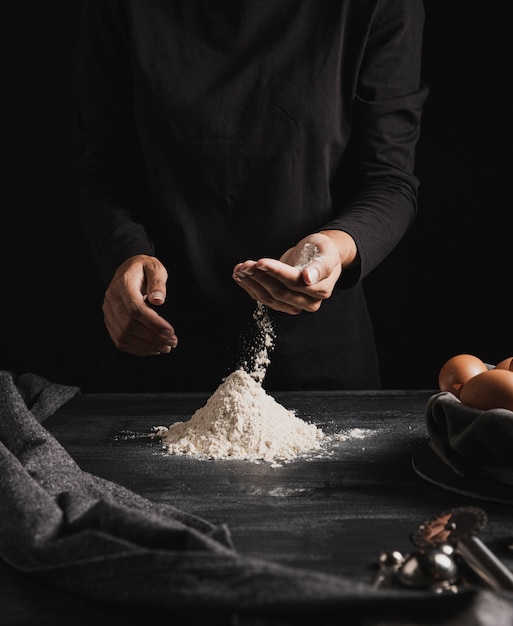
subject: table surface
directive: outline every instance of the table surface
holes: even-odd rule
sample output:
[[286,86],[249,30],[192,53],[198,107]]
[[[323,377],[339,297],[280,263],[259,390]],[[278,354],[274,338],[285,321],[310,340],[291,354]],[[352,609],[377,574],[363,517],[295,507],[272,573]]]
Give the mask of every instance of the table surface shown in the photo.
[[[185,456],[166,454],[159,441],[150,436],[154,427],[185,421],[208,400],[208,394],[81,394],[45,422],[45,426],[67,450],[83,470],[116,482],[151,500],[166,503],[215,523],[228,525],[236,549],[242,555],[275,561],[286,565],[310,569],[370,583],[375,573],[378,554],[383,548],[407,552],[413,549],[409,536],[419,524],[457,506],[479,506],[487,512],[488,522],[478,535],[509,567],[513,567],[513,519],[511,506],[471,498],[442,489],[420,478],[412,468],[412,454],[426,443],[425,406],[433,391],[302,392],[274,392],[273,398],[305,420],[316,423],[327,435],[342,434],[340,442],[328,444],[320,453],[279,466],[236,460],[200,460]],[[65,624],[72,609],[83,624],[100,615],[108,616],[109,608],[98,608],[53,589],[47,589],[0,564],[0,595],[10,599],[3,607],[10,620],[0,624]]]

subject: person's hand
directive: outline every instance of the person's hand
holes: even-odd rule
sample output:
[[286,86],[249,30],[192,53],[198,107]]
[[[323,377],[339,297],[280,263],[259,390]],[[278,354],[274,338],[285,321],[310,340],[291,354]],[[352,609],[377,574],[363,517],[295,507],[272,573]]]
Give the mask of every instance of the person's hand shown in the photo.
[[323,301],[330,297],[344,266],[348,266],[355,261],[357,253],[355,241],[348,234],[341,231],[325,231],[307,236],[283,254],[280,259],[262,258],[256,261],[250,260],[237,264],[233,271],[233,278],[252,298],[274,310],[296,315],[303,311],[313,312],[319,309]]
[[168,353],[177,346],[178,340],[172,325],[159,315],[152,307],[162,305],[166,297],[166,284],[168,276],[166,269],[157,258],[145,255],[137,255],[128,259],[119,266],[106,291],[103,305],[104,321],[111,338],[118,349],[138,356],[147,356],[163,353]]

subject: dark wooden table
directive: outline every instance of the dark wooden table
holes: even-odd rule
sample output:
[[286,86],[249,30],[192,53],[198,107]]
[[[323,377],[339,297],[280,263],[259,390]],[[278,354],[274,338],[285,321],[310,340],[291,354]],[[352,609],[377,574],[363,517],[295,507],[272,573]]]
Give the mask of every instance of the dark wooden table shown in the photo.
[[[374,575],[377,556],[382,549],[396,549],[404,553],[413,550],[409,535],[419,524],[451,508],[470,505],[482,507],[488,515],[488,524],[478,535],[509,567],[513,567],[513,510],[509,505],[472,499],[441,488],[421,479],[412,468],[412,454],[426,443],[425,406],[433,391],[309,392],[272,394],[281,404],[296,411],[298,416],[321,427],[327,434],[346,433],[346,440],[328,446],[321,454],[278,467],[241,461],[200,460],[165,454],[158,441],[148,436],[154,427],[186,420],[207,401],[207,394],[85,394],[73,399],[44,424],[84,470],[118,483],[151,500],[165,502],[215,523],[226,523],[239,553],[370,583]],[[0,624],[50,624],[87,623],[99,617],[120,617],[120,611],[92,605],[52,589],[45,588],[0,564],[0,590],[3,606],[0,610]]]

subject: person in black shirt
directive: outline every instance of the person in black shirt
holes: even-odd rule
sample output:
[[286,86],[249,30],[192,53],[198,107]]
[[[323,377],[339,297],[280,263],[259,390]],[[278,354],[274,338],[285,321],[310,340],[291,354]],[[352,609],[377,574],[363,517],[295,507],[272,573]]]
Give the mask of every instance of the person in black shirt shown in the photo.
[[[414,174],[415,151],[427,90],[420,78],[424,10],[421,0],[174,0],[84,0],[79,49],[79,115],[82,139],[80,173],[81,201],[85,227],[106,290],[103,311],[109,338],[92,391],[211,391],[242,361],[251,337],[256,301],[266,306],[275,328],[275,345],[263,384],[268,390],[380,388],[379,363],[362,281],[402,239],[416,215],[418,182]],[[301,265],[306,243],[316,247],[318,254],[305,268]]]

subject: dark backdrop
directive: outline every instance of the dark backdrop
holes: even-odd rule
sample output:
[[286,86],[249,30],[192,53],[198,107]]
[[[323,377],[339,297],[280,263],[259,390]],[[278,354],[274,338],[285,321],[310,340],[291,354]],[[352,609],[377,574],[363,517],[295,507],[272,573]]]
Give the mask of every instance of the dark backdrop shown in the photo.
[[[491,364],[513,354],[512,322],[513,252],[509,227],[510,200],[511,128],[509,90],[511,68],[510,23],[506,0],[494,2],[488,13],[470,8],[470,2],[427,0],[423,73],[430,90],[423,120],[423,135],[418,147],[417,170],[421,185],[418,220],[399,246],[366,281],[381,359],[384,386],[391,388],[435,388],[440,365],[453,353],[472,352]],[[76,172],[78,147],[76,127],[75,44],[80,2],[71,0],[3,2],[0,12],[7,64],[2,73],[4,109],[2,128],[1,166],[3,199],[0,224],[2,281],[0,367],[20,374],[31,370],[56,382],[87,387],[105,334],[101,313],[102,290],[82,234],[77,207]]]

